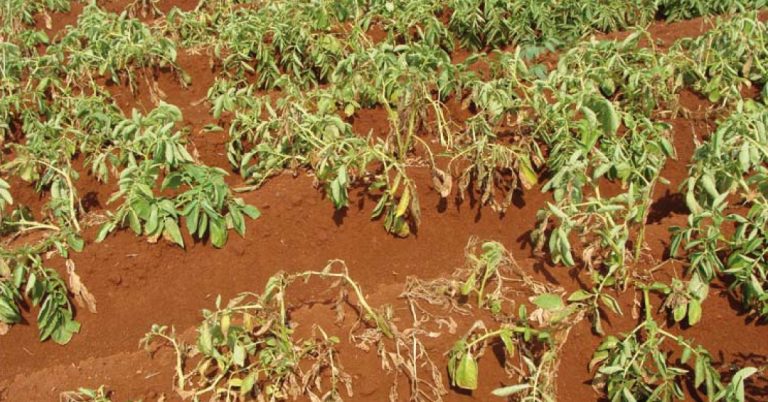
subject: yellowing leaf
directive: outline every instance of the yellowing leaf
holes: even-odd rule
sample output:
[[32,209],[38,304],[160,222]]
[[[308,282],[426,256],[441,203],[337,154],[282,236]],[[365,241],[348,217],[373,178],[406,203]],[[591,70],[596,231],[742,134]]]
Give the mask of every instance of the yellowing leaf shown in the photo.
[[410,202],[410,192],[409,187],[406,186],[400,199],[397,206],[395,216],[398,217],[402,217],[407,210]]
[[538,177],[532,166],[528,157],[525,157],[520,159],[519,175],[521,182],[523,186],[526,190],[530,189],[538,183]]
[[221,325],[221,329],[225,337],[228,333],[231,323],[230,315],[226,314],[222,316],[220,324]]

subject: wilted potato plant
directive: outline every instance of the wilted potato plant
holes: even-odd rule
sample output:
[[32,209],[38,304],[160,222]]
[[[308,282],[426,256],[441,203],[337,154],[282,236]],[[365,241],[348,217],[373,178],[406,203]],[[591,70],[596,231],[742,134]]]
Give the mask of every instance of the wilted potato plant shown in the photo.
[[[334,260],[323,270],[273,274],[261,293],[247,292],[204,312],[193,344],[170,327],[155,324],[141,344],[152,351],[162,342],[176,353],[174,389],[181,398],[196,400],[283,400],[305,396],[314,401],[355,400],[353,376],[343,367],[345,342],[376,355],[392,384],[385,399],[436,402],[459,389],[485,401],[480,363],[493,348],[506,375],[495,383],[495,397],[526,401],[558,401],[557,377],[568,334],[587,316],[601,342],[590,363],[596,389],[610,401],[675,400],[691,396],[714,401],[750,401],[749,386],[766,368],[742,363],[727,373],[699,343],[680,334],[706,321],[710,292],[722,285],[735,307],[759,322],[768,318],[766,257],[768,212],[766,30],[760,11],[765,0],[528,1],[524,0],[308,1],[201,0],[191,8],[154,0],[119,2],[48,0],[6,0],[0,8],[0,332],[35,320],[40,340],[66,344],[80,331],[79,314],[96,311],[96,300],[74,268],[77,255],[93,243],[110,243],[129,231],[153,244],[163,239],[184,249],[193,241],[225,248],[232,230],[243,237],[258,230],[261,197],[276,176],[305,174],[333,207],[334,218],[358,209],[379,222],[401,251],[434,237],[425,227],[439,217],[431,208],[481,211],[485,206],[497,213],[504,231],[517,223],[532,192],[541,192],[530,237],[468,243],[465,264],[448,277],[408,279],[397,304],[375,308],[345,264]],[[351,308],[356,319],[346,338],[334,334],[338,328],[312,324],[309,335],[298,337],[289,294],[296,282],[320,279],[339,294],[329,302],[340,316]],[[659,262],[650,240],[657,240],[661,192],[681,163],[689,166],[675,214],[688,214],[685,224],[670,228],[669,251]],[[666,43],[654,34],[654,23],[723,14],[700,34]],[[682,123],[697,116],[717,128],[694,138],[678,138]],[[109,401],[110,393],[104,387],[63,393],[63,400]],[[538,278],[567,268],[575,284],[561,289]],[[521,264],[503,244],[519,240],[534,253]],[[115,190],[102,206],[93,187],[115,184]],[[612,321],[636,321],[630,331],[618,334]],[[655,279],[668,261],[684,270]],[[191,88],[201,100],[167,95]],[[690,153],[684,141],[696,141],[691,160],[675,160]],[[71,13],[68,25],[59,28],[58,13]],[[659,296],[661,314],[652,311],[651,298]],[[430,343],[451,335],[449,346]],[[643,299],[630,306],[623,294]]]

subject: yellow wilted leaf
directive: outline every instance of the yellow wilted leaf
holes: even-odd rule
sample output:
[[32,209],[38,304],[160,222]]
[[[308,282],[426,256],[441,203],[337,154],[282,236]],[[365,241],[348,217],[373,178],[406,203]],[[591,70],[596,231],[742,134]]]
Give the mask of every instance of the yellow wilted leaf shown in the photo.
[[531,188],[538,183],[538,177],[531,164],[530,160],[527,156],[520,159],[519,174],[520,179],[522,183],[523,188],[527,190]]
[[408,209],[409,204],[411,195],[410,194],[410,188],[406,186],[397,206],[396,211],[396,217],[402,217]]
[[227,314],[226,314],[222,316],[221,321],[221,327],[222,331],[225,336],[227,335],[231,324],[231,320],[229,315]]
[[250,333],[254,328],[255,327],[254,322],[254,318],[251,314],[247,313],[243,313],[243,324],[248,333]]

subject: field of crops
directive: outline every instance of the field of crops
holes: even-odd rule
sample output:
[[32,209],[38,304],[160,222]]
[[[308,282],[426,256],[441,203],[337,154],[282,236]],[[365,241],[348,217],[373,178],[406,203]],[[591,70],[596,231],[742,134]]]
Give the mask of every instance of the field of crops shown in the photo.
[[768,0],[0,0],[0,401],[414,401],[727,401],[768,401],[768,63]]

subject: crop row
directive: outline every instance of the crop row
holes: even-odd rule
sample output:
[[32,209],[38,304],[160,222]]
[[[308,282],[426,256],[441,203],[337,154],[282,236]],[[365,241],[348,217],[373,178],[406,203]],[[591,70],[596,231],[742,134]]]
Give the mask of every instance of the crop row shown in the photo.
[[[15,207],[10,183],[0,178],[0,231],[11,239],[37,229],[50,234],[37,245],[0,249],[0,334],[22,319],[19,305],[26,298],[39,307],[40,338],[66,343],[77,330],[71,299],[95,309],[92,298],[68,261],[69,288],[56,270],[46,267],[42,256],[53,250],[65,258],[84,247],[82,224],[101,224],[97,242],[124,226],[154,242],[162,237],[183,247],[182,227],[192,238],[207,239],[216,247],[224,246],[230,229],[245,235],[245,217],[258,218],[259,210],[243,202],[225,182],[226,169],[204,165],[188,147],[189,134],[178,107],[160,101],[152,111],[123,114],[100,83],[103,78],[136,90],[144,83],[160,98],[152,73],[173,72],[182,86],[192,80],[177,62],[177,51],[209,51],[218,75],[207,96],[212,122],[206,130],[226,130],[229,167],[241,174],[247,192],[284,170],[310,170],[337,210],[348,207],[350,189],[360,187],[379,198],[371,216],[395,236],[408,237],[420,224],[419,192],[408,170],[428,167],[440,197],[464,198],[469,191],[497,211],[506,212],[516,191],[535,189],[552,192],[554,200],[541,210],[531,241],[557,264],[586,267],[592,283],[562,300],[540,291],[534,304],[554,318],[541,328],[531,328],[528,312],[518,309],[516,325],[505,323],[498,330],[474,327],[451,353],[450,373],[455,386],[472,389],[477,379],[476,357],[491,339],[500,338],[511,354],[514,339],[542,341],[553,354],[524,356],[531,379],[552,368],[556,348],[548,331],[580,314],[590,316],[596,332],[603,335],[602,314],[623,314],[612,292],[634,286],[644,294],[645,321],[623,338],[607,337],[595,356],[599,380],[612,400],[681,398],[680,379],[685,370],[668,365],[660,343],[673,339],[696,368],[695,385],[712,399],[743,400],[743,377],[723,385],[706,351],[661,329],[652,318],[648,293],[659,291],[673,320],[697,324],[710,283],[718,277],[728,283],[745,308],[760,318],[768,317],[768,270],[763,254],[768,207],[765,165],[768,31],[753,12],[718,20],[715,28],[696,38],[682,39],[661,53],[649,33],[637,28],[623,41],[577,41],[589,32],[618,30],[648,22],[661,15],[669,20],[762,7],[764,2],[717,1],[608,2],[458,1],[446,2],[270,2],[260,8],[223,1],[202,1],[195,10],[160,12],[153,1],[136,2],[119,16],[89,3],[74,24],[52,38],[30,27],[36,13],[67,10],[68,2],[11,1],[2,9],[4,25],[0,47],[0,140],[11,155],[0,168],[49,196],[42,212]],[[632,268],[643,259],[645,228],[664,165],[676,152],[668,119],[683,113],[677,98],[685,88],[706,96],[722,119],[716,132],[697,148],[683,191],[690,214],[687,226],[674,229],[672,251],[685,250],[689,263],[686,279],[667,284],[641,282]],[[230,340],[228,329],[213,333],[230,360],[216,364],[244,368],[246,352],[268,357],[275,347],[291,348],[285,316],[275,317],[280,305],[263,304],[242,306],[260,313],[277,338],[264,346],[250,327]],[[77,159],[102,183],[117,177],[119,189],[109,200],[120,205],[98,220],[85,212],[77,192]],[[499,314],[500,292],[487,295],[477,279],[492,280],[503,253],[491,244],[460,292],[478,295],[478,304]],[[389,132],[383,136],[355,133],[350,121],[362,109],[379,108],[386,114]],[[256,380],[238,369],[213,380],[202,393],[214,390],[225,377],[232,387],[252,392]],[[532,400],[548,400],[551,391],[529,382],[499,391],[501,395],[523,392]],[[332,339],[326,338],[295,358],[333,359]],[[383,336],[401,342],[377,312],[363,307]],[[543,54],[566,45],[552,71],[538,61]],[[454,61],[457,40],[461,47],[480,51],[459,62]],[[758,101],[741,97],[745,87],[763,88]],[[638,357],[657,362],[654,371],[627,362]],[[463,122],[449,111],[451,101],[469,112]],[[605,182],[619,183],[619,195],[604,196]],[[341,278],[356,289],[348,275],[325,272],[306,275]],[[296,380],[289,369],[275,393]],[[157,327],[152,335],[175,342],[165,328]],[[222,327],[225,314],[213,313],[205,318]],[[209,339],[201,351],[221,359]],[[140,22],[139,14],[158,16],[152,23]],[[374,40],[374,29],[382,29],[387,39]],[[737,227],[732,235],[722,229],[730,223]]]

